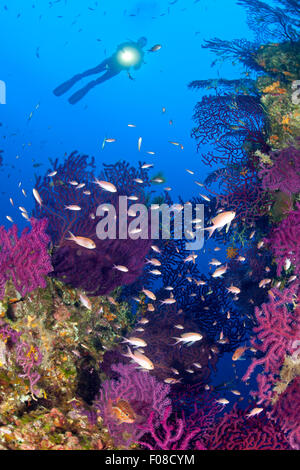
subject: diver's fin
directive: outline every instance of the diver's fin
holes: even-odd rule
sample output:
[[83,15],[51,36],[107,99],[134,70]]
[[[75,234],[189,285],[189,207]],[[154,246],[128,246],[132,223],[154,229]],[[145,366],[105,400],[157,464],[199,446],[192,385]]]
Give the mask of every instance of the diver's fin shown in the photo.
[[79,101],[95,86],[95,82],[91,82],[84,87],[73,94],[68,100],[71,105],[75,104]]
[[54,95],[59,96],[60,96],[65,93],[76,83],[81,79],[81,75],[75,75],[75,76],[65,82],[59,86],[54,90],[53,91]]

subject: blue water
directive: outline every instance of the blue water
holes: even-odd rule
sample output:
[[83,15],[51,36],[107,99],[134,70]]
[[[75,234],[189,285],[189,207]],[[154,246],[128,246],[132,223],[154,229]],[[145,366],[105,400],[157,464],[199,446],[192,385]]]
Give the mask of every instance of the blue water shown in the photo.
[[[74,150],[95,156],[98,165],[125,159],[134,165],[140,160],[156,164],[152,174],[161,170],[166,178],[166,185],[171,187],[174,201],[180,195],[186,200],[199,194],[199,188],[192,183],[194,179],[203,180],[210,170],[203,164],[190,135],[193,124],[192,117],[195,104],[202,97],[202,92],[189,90],[187,86],[192,80],[214,78],[225,75],[228,79],[241,77],[240,66],[224,62],[212,68],[211,63],[216,57],[206,49],[202,49],[203,40],[218,37],[229,40],[243,37],[252,40],[252,33],[247,27],[245,9],[236,5],[236,0],[188,0],[168,1],[164,0],[126,1],[117,0],[81,1],[77,0],[41,1],[8,0],[0,2],[0,80],[5,81],[7,89],[6,105],[0,105],[0,150],[3,150],[4,165],[0,170],[1,183],[0,192],[0,223],[8,227],[7,215],[11,216],[21,229],[27,223],[21,216],[17,206],[25,206],[28,211],[33,207],[32,189],[35,181],[34,175],[44,175],[51,166],[48,158],[61,159]],[[148,39],[147,49],[156,44],[163,45],[159,51],[145,54],[145,63],[140,70],[132,72],[134,80],[130,80],[125,72],[95,88],[80,102],[72,107],[66,99],[73,91],[57,99],[52,92],[55,87],[75,74],[95,66],[115,51],[117,45],[129,39],[135,40],[144,35]],[[213,381],[217,383],[235,377],[230,360],[225,355]],[[104,137],[116,138],[116,142],[102,147]],[[202,253],[201,262],[206,270],[209,253]],[[238,365],[240,377],[246,368],[246,361],[241,361]],[[179,141],[185,149],[171,145],[168,141]],[[137,141],[141,135],[143,139],[141,152],[138,151]],[[195,171],[194,177],[187,173],[186,168]],[[10,205],[9,198],[14,198],[15,208]],[[136,128],[129,128],[128,123],[136,124]],[[149,155],[145,151],[154,151],[155,155]],[[26,191],[27,197],[23,196],[22,189]]]

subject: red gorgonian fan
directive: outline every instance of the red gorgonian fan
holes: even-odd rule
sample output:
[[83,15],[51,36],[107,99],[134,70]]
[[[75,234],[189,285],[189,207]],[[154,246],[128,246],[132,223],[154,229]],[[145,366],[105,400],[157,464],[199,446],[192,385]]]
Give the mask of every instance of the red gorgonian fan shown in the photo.
[[197,142],[197,150],[199,151],[204,144],[210,146],[214,149],[202,155],[202,160],[211,167],[214,164],[232,164],[239,163],[246,155],[249,145],[253,150],[266,148],[264,135],[265,121],[265,116],[262,108],[257,98],[245,95],[239,95],[235,96],[229,95],[218,96],[204,96],[200,102],[196,105],[193,118],[197,122],[197,126],[192,131],[192,136]]
[[262,189],[256,173],[254,169],[245,168],[241,170],[237,170],[236,168],[231,167],[229,168],[224,168],[219,175],[219,183],[220,193],[206,187],[207,191],[214,195],[217,199],[217,207],[223,207],[227,210],[232,210],[236,212],[235,220],[242,220],[246,223],[250,223],[267,213],[269,209],[270,198],[267,192]]

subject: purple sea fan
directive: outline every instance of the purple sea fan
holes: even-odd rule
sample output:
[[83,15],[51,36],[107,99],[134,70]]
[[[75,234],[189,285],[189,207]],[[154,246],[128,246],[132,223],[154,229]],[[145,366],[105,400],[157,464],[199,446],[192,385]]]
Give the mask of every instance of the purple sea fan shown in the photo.
[[20,376],[28,379],[30,384],[30,390],[33,395],[37,394],[39,390],[36,390],[35,385],[38,381],[40,379],[40,375],[36,369],[41,363],[43,358],[42,354],[38,348],[28,344],[25,342],[19,342],[16,346],[16,360],[18,365],[22,367],[23,372]]
[[14,224],[7,232],[3,226],[0,227],[0,299],[3,298],[5,291],[5,284],[8,280],[12,280],[16,289],[23,296],[38,287],[46,287],[46,283],[45,276],[53,270],[47,248],[50,240],[45,231],[48,223],[47,219],[37,220],[33,218],[30,221],[32,226],[31,231],[26,227],[18,239],[18,228]]
[[[170,404],[170,400],[167,396],[171,388],[168,385],[161,383],[147,372],[137,372],[133,364],[125,365],[120,363],[111,367],[113,371],[117,372],[120,377],[116,380],[106,380],[100,390],[99,395],[94,402],[94,406],[98,413],[102,418],[105,426],[108,428],[110,435],[113,439],[116,446],[128,447],[132,443],[137,443],[145,432],[141,427],[139,423],[145,422],[152,412],[155,421],[159,422],[159,417],[163,415],[165,410]],[[123,412],[127,413],[128,409],[132,419],[126,419]]]
[[272,191],[279,190],[290,195],[294,193],[298,193],[300,190],[300,151],[294,147],[289,147],[278,152],[274,152],[269,155],[274,164],[270,167],[266,166],[259,172],[259,177],[262,178],[262,185],[263,189]]
[[294,351],[294,341],[300,338],[300,319],[297,310],[292,310],[289,305],[294,301],[294,291],[292,287],[290,289],[286,289],[282,292],[274,288],[269,293],[269,302],[262,304],[261,309],[256,307],[255,312],[257,322],[257,326],[253,330],[258,340],[252,339],[251,345],[261,353],[261,357],[252,361],[243,378],[244,381],[248,379],[257,365],[263,365],[265,374],[278,374],[281,367],[287,354],[293,355]]
[[[64,245],[54,252],[52,260],[54,268],[53,276],[74,287],[84,289],[88,295],[102,295],[107,294],[112,291],[115,287],[132,283],[141,274],[144,264],[145,257],[150,249],[151,240],[118,240],[100,240],[95,236],[91,236],[97,247],[93,250],[88,250],[77,245],[72,241],[67,241]],[[124,265],[129,271],[123,272],[113,267],[115,265]]]
[[271,250],[276,258],[277,266],[277,274],[279,277],[283,268],[287,258],[294,266],[296,275],[300,274],[300,242],[299,244],[300,236],[300,204],[297,204],[296,210],[290,212],[286,218],[280,222],[278,226],[273,229],[269,236],[265,241],[270,245]]
[[235,404],[231,411],[223,416],[217,423],[207,444],[208,450],[288,450],[290,447],[283,433],[277,425],[270,420],[263,414],[253,417],[246,417],[250,410],[239,410]]
[[184,418],[172,418],[172,407],[168,406],[165,410],[161,418],[161,421],[158,427],[154,417],[154,413],[152,412],[149,417],[146,424],[140,427],[144,430],[144,436],[138,443],[145,448],[151,450],[186,450],[190,449],[207,450],[199,438],[201,435],[201,424],[191,427],[187,424]]
[[[135,196],[141,204],[146,202],[146,190],[150,185],[148,172],[139,163],[139,168],[132,167],[126,162],[118,162],[113,165],[105,165],[103,170],[96,178],[94,160],[89,160],[87,156],[74,152],[65,159],[63,164],[59,165],[57,159],[53,164],[53,169],[56,173],[50,181],[48,176],[37,180],[36,187],[43,201],[41,208],[36,203],[35,215],[39,217],[45,215],[50,219],[49,233],[55,246],[52,258],[52,262],[54,269],[52,275],[70,286],[83,289],[90,295],[106,295],[116,287],[133,283],[141,273],[145,263],[145,258],[150,248],[151,240],[139,238],[134,240],[130,238],[122,239],[117,236],[121,216],[116,219],[117,230],[114,238],[99,239],[96,232],[98,223],[97,208],[102,204],[111,204],[119,216],[119,196]],[[77,236],[92,239],[96,245],[95,249],[84,248],[69,240],[70,232]],[[116,187],[117,192],[106,191],[95,183],[96,180],[110,182]],[[129,269],[125,272],[115,269],[113,265],[122,265]],[[75,204],[81,209],[76,211],[66,209]],[[129,210],[133,201],[127,200]]]
[[300,377],[296,377],[289,385],[285,391],[281,394],[272,411],[269,416],[277,422],[280,427],[286,435],[290,444],[293,449],[300,450]]

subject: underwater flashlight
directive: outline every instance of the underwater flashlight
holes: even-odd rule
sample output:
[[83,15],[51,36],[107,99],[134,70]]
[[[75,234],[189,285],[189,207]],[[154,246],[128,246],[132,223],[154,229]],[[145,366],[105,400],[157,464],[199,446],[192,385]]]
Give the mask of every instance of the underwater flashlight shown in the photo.
[[141,55],[137,48],[131,47],[126,47],[121,49],[120,49],[117,54],[117,59],[122,65],[127,66],[129,67],[137,64],[141,59]]

